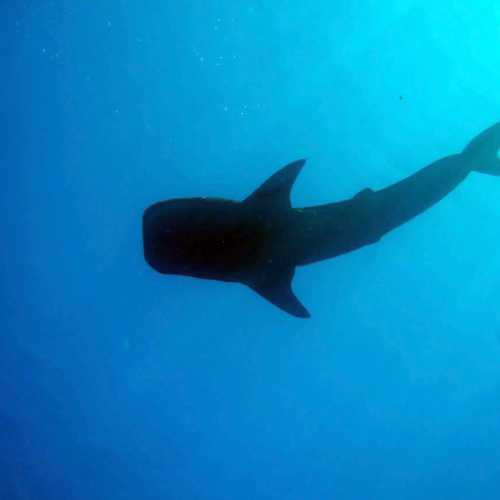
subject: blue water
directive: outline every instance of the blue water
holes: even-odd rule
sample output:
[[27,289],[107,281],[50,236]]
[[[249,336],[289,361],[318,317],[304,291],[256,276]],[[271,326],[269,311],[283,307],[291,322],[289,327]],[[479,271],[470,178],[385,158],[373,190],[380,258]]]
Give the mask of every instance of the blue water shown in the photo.
[[293,190],[293,205],[304,206],[348,198],[365,187],[381,188],[448,154],[460,151],[470,138],[499,119],[500,43],[500,5],[496,0],[300,1],[245,2],[236,0],[73,2],[8,0],[0,4],[2,60],[2,169],[0,275],[0,500],[174,499],[179,500],[344,500],[499,499],[500,484],[500,318],[498,311],[500,268],[500,179],[474,174],[440,204],[371,247],[297,270],[293,288],[313,316],[304,322],[287,315],[241,285],[157,275],[143,262],[140,215],[146,206],[161,199],[199,195],[242,199],[285,163],[307,156],[308,161]]

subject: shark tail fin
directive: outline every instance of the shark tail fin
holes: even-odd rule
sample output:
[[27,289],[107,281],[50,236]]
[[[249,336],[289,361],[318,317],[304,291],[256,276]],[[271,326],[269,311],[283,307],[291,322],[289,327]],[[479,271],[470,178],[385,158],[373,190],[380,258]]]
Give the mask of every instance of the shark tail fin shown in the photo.
[[478,135],[467,145],[462,154],[470,165],[472,170],[482,173],[495,176],[500,176],[500,121]]

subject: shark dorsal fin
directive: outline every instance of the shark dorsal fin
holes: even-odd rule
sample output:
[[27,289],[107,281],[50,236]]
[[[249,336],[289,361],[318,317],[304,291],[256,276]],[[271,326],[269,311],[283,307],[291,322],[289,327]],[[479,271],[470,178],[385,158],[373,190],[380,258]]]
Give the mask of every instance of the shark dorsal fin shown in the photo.
[[290,193],[294,183],[306,160],[302,159],[287,165],[274,174],[268,179],[256,190],[249,196],[245,199],[245,203],[271,204],[276,206],[276,208],[291,208],[290,197]]
[[270,265],[257,274],[257,278],[247,283],[252,289],[264,298],[276,306],[294,316],[302,318],[309,318],[310,314],[297,298],[292,290],[291,285],[295,271],[294,266],[272,266]]

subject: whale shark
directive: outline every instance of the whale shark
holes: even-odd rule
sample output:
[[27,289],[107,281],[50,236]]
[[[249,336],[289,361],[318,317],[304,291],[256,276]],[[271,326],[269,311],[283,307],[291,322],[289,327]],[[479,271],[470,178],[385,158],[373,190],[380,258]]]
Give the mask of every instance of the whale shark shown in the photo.
[[377,242],[386,234],[427,210],[451,192],[473,171],[500,176],[500,121],[475,137],[462,152],[441,158],[399,182],[376,191],[366,187],[350,199],[316,206],[293,208],[290,201],[290,192],[306,160],[301,159],[284,166],[242,201],[204,197],[173,199],[154,203],[143,212],[142,224],[144,257],[148,264],[160,273],[239,283],[246,285],[272,304],[295,317],[307,318],[311,315],[293,292],[292,283],[296,267],[332,258]]

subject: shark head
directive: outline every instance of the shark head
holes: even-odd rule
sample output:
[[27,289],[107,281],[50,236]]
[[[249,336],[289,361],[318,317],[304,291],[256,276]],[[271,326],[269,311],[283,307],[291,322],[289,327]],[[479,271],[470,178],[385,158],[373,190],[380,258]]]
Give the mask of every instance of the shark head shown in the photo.
[[142,221],[144,257],[150,266],[157,271],[164,274],[180,274],[185,267],[186,249],[189,245],[189,232],[193,230],[190,226],[190,218],[194,212],[189,200],[170,200],[153,204],[144,211]]
[[143,235],[144,255],[147,262],[157,271],[163,274],[173,274],[198,275],[208,264],[214,260],[217,247],[214,240],[220,233],[220,226],[226,223],[223,216],[224,211],[220,208],[234,203],[228,200],[208,198],[188,198],[168,200],[153,204],[143,212]]

